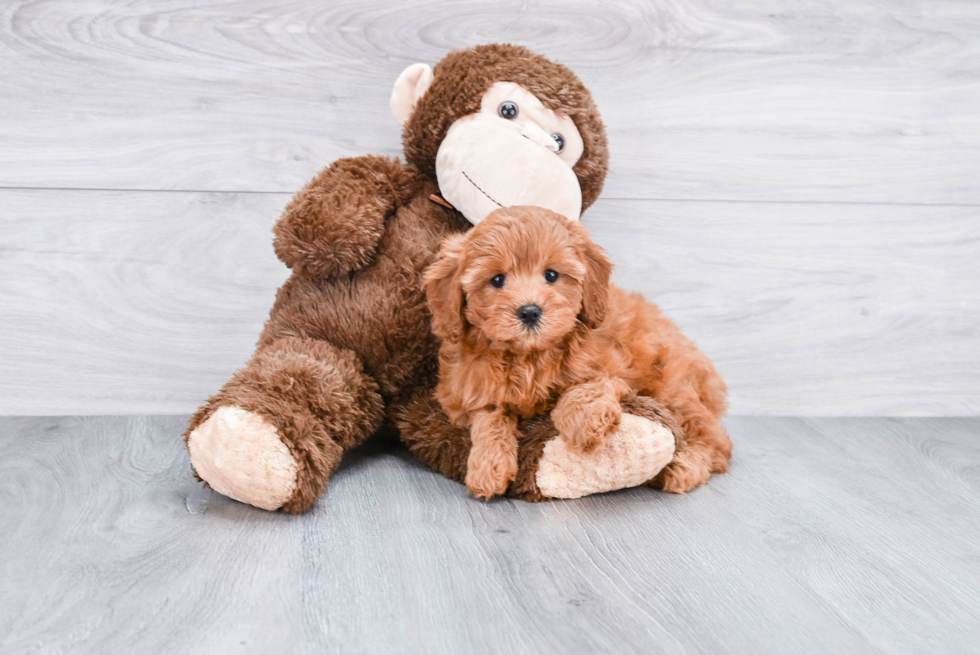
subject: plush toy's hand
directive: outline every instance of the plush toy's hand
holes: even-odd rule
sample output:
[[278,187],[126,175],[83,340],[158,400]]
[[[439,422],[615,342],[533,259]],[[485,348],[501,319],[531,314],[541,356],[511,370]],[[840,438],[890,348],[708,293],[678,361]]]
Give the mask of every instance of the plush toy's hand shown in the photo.
[[275,238],[274,245],[277,256],[297,274],[309,277],[325,277],[343,275],[372,262],[384,230],[385,218],[411,196],[415,187],[415,169],[391,158],[376,156],[364,156],[338,160],[322,171],[293,197],[274,228]]
[[[604,444],[587,453],[572,449],[557,433],[551,416],[540,416],[521,422],[517,473],[507,490],[508,495],[530,501],[539,501],[551,498],[573,498],[641,485],[654,479],[673,458],[677,446],[683,445],[683,435],[672,414],[651,398],[627,394],[621,401],[622,417],[618,429],[608,436]],[[452,424],[433,394],[423,392],[409,402],[394,408],[393,417],[407,446],[425,464],[453,479],[463,482],[469,473],[471,449],[469,430]]]
[[587,453],[571,448],[563,438],[553,438],[543,448],[533,479],[537,496],[529,499],[552,498],[574,498],[642,485],[658,475],[671,460],[675,452],[675,435],[665,424],[653,418],[624,412],[618,428],[610,434],[602,445]]
[[603,444],[609,436],[619,427],[622,414],[620,399],[629,390],[625,382],[619,379],[602,379],[571,387],[565,391],[559,399],[551,415],[554,423],[562,439],[572,448],[584,453],[590,452]]

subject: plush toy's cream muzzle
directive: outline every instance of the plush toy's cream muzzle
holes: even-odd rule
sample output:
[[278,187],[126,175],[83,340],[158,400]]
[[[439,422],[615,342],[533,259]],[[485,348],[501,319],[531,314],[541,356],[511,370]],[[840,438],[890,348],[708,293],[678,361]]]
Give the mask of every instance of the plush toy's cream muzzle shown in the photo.
[[556,155],[554,139],[535,124],[506,126],[514,129],[500,129],[500,118],[482,113],[476,113],[454,121],[438,151],[436,166],[439,187],[444,198],[463,214],[471,223],[477,224],[497,208],[521,205],[534,205],[547,208],[573,220],[579,220],[581,213],[581,191],[575,172]]

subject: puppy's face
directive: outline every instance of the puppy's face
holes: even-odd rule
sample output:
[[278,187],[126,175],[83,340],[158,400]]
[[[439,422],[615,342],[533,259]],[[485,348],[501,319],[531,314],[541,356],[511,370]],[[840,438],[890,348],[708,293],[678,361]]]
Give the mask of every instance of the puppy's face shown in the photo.
[[589,239],[585,228],[545,209],[529,207],[499,209],[470,231],[447,240],[436,262],[427,274],[427,289],[435,333],[445,339],[457,339],[470,330],[477,330],[496,347],[522,352],[546,349],[558,343],[582,321],[594,326],[601,322],[604,312],[611,266],[601,250]]

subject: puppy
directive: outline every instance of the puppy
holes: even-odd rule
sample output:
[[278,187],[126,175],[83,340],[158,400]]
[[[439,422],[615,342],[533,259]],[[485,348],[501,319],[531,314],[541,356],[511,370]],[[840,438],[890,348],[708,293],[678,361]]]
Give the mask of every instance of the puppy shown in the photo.
[[475,496],[487,499],[504,492],[517,473],[517,420],[549,412],[560,435],[571,447],[587,452],[600,446],[618,427],[621,417],[621,397],[631,391],[655,398],[676,415],[686,437],[671,462],[652,483],[669,492],[682,493],[707,482],[711,474],[727,472],[732,445],[718,420],[725,408],[726,386],[707,357],[649,302],[609,284],[612,267],[604,252],[590,239],[584,227],[545,209],[530,206],[498,209],[473,229],[447,239],[425,278],[433,331],[440,339],[440,379],[435,394],[453,423],[470,428],[472,444],[465,483]]

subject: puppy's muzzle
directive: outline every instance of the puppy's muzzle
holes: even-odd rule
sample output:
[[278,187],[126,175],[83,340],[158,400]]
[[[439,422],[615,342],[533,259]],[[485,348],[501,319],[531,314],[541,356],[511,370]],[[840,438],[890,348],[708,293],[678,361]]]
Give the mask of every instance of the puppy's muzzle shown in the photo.
[[540,320],[543,312],[539,306],[534,304],[529,304],[521,306],[517,309],[516,314],[519,319],[528,329],[536,327]]

